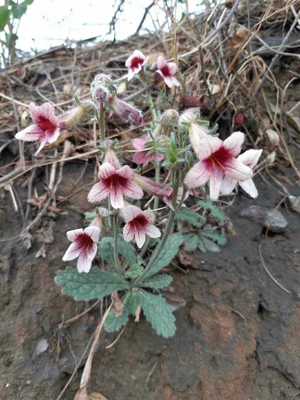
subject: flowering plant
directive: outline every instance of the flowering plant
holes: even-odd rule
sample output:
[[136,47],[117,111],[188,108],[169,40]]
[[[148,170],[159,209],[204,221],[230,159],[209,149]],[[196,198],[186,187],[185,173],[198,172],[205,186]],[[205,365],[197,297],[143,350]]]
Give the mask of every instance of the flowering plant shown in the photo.
[[[226,216],[213,202],[223,195],[229,195],[239,186],[254,199],[258,195],[253,179],[254,171],[262,150],[248,150],[241,154],[244,138],[243,132],[234,132],[224,140],[219,139],[215,129],[209,129],[209,121],[202,120],[198,109],[188,109],[180,114],[175,110],[156,110],[151,99],[152,117],[117,96],[116,83],[108,75],[101,74],[96,76],[91,86],[91,99],[65,114],[57,117],[51,104],[29,106],[33,124],[15,135],[19,140],[40,142],[36,154],[56,143],[62,132],[88,116],[99,123],[99,161],[97,177],[86,198],[95,207],[87,224],[81,227],[72,227],[67,233],[67,239],[71,242],[62,259],[67,262],[77,259],[77,268],[69,267],[57,274],[56,283],[63,288],[64,293],[79,301],[98,300],[110,296],[111,305],[106,315],[105,328],[108,332],[118,331],[127,324],[131,315],[138,322],[143,314],[156,332],[166,338],[176,334],[174,307],[167,302],[163,290],[170,286],[173,278],[167,271],[181,247],[187,252],[199,249],[203,251],[219,251],[219,247],[225,244]],[[176,75],[178,71],[177,64],[159,55],[155,69],[151,68],[142,52],[137,50],[125,61],[129,72],[124,79],[130,81],[138,77],[150,83],[152,73],[160,79],[161,97],[172,97],[182,86]],[[110,122],[130,125],[138,134],[125,141],[112,139],[109,135]],[[208,182],[208,194],[205,186]]]

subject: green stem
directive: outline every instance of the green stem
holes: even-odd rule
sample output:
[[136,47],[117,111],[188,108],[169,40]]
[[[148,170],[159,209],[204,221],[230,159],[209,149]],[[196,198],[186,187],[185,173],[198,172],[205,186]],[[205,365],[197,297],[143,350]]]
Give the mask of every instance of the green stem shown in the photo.
[[120,271],[121,269],[121,267],[118,256],[118,217],[117,215],[113,215],[112,220],[112,225],[114,241],[113,250],[114,264],[116,269]]

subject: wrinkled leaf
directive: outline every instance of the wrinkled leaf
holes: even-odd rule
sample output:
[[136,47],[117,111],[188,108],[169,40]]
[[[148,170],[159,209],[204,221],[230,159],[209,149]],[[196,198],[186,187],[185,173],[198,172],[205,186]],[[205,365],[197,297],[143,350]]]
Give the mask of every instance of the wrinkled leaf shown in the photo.
[[176,331],[175,317],[172,311],[172,308],[161,295],[154,295],[150,293],[143,291],[138,292],[139,302],[142,308],[145,317],[157,334],[162,336],[166,338],[174,336]]
[[204,209],[210,211],[211,214],[219,223],[224,224],[226,217],[223,211],[218,207],[211,201],[210,200],[204,201],[205,200],[201,200],[197,203]]
[[142,287],[147,287],[153,289],[162,289],[168,287],[171,283],[173,279],[170,275],[164,274],[159,274],[146,279],[141,282],[140,285]]
[[180,247],[184,241],[184,237],[182,234],[176,233],[171,235],[170,235],[166,241],[163,250],[156,260],[155,259],[154,263],[150,269],[145,273],[144,277],[150,277],[154,275],[164,268],[167,267],[176,256],[178,254]]
[[206,218],[199,214],[191,210],[186,208],[182,208],[176,215],[176,219],[179,221],[183,221],[188,223],[191,225],[192,225],[197,228],[201,228],[205,223],[206,222]]
[[[137,258],[136,254],[135,249],[131,244],[127,242],[120,236],[118,239],[118,251],[119,255],[123,257],[127,262],[127,263],[131,265],[137,263]],[[99,250],[99,254],[103,261],[109,264],[113,264],[113,255],[114,237],[104,237],[100,243]]]
[[196,250],[198,246],[199,240],[199,236],[195,234],[188,234],[184,236],[184,247],[187,252],[192,252]]
[[204,237],[202,238],[202,242],[205,247],[207,251],[211,252],[216,253],[221,251],[220,247],[213,241]]
[[218,244],[220,246],[224,246],[227,242],[226,236],[222,233],[216,231],[210,230],[205,230],[201,233],[202,235],[202,236],[211,240]]
[[125,304],[124,307],[123,314],[119,316],[115,314],[116,313],[112,310],[111,310],[105,322],[104,327],[105,331],[109,333],[116,332],[118,331],[124,326],[128,323],[129,318],[129,314]]
[[129,289],[129,284],[123,277],[116,273],[112,272],[104,272],[94,267],[89,273],[79,273],[75,268],[67,268],[67,269],[58,273],[55,279],[56,283],[63,288],[63,292],[77,300],[82,300],[86,301],[94,299],[101,299],[106,296],[112,294],[113,292],[122,290]]
[[130,265],[129,269],[126,272],[125,276],[130,279],[133,280],[139,277],[143,274],[144,269],[142,265],[138,263],[137,263]]

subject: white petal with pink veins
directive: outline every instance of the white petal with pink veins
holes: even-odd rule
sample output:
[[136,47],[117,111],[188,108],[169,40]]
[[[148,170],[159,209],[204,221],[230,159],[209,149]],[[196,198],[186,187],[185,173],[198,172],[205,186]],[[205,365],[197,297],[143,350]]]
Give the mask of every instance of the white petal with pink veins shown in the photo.
[[123,208],[124,206],[124,195],[122,190],[118,189],[117,190],[113,190],[109,192],[110,197],[110,201],[113,208],[118,209]]
[[221,171],[216,169],[215,169],[211,175],[210,177],[209,184],[210,199],[213,200],[218,200],[220,193],[221,186],[223,178],[223,175]]
[[78,229],[67,231],[66,235],[69,241],[74,241],[78,235],[84,233],[84,230],[80,228],[81,229]]
[[172,62],[168,62],[170,63],[167,63],[167,65],[171,74],[171,75],[175,75],[177,71],[178,68],[176,63]]
[[114,167],[114,166],[107,162],[104,162],[99,168],[98,173],[98,177],[102,179],[105,179],[112,175],[116,170]]
[[245,137],[244,133],[239,131],[233,133],[226,139],[225,139],[223,144],[226,149],[230,150],[230,151],[233,156],[238,156],[241,151],[242,145],[244,141]]
[[154,213],[150,210],[147,210],[143,212],[146,217],[151,224],[155,221],[155,217]]
[[143,191],[140,186],[138,186],[135,182],[132,181],[128,183],[125,190],[126,197],[127,196],[131,198],[137,200],[142,198],[143,196]]
[[58,129],[57,129],[52,133],[47,135],[47,141],[50,145],[51,144],[57,141],[58,138],[60,134],[60,130]]
[[258,196],[258,192],[256,187],[252,179],[250,179],[240,182],[239,183],[239,184],[243,190],[253,198],[257,198]]
[[73,260],[79,256],[80,252],[80,250],[76,243],[71,243],[67,250],[66,251],[62,259],[64,261],[69,261]]
[[253,174],[252,169],[245,165],[240,161],[237,159],[233,159],[229,162],[227,162],[225,170],[225,174],[228,178],[229,177],[238,181],[242,181],[247,179],[252,178]]
[[234,189],[237,184],[237,181],[233,179],[226,177],[225,177],[222,182],[221,189],[221,194],[224,195],[228,195],[232,193]]
[[159,229],[155,226],[151,224],[146,228],[146,233],[149,237],[154,238],[159,238],[161,235],[161,233]]
[[159,70],[166,66],[167,64],[167,62],[164,57],[160,56],[158,56],[157,61],[157,67]]
[[128,179],[132,179],[134,174],[133,170],[128,166],[126,165],[117,170],[117,173],[123,177]]
[[121,168],[121,165],[119,160],[116,154],[112,149],[108,149],[105,155],[103,164],[108,163],[112,165],[115,169],[117,169]]
[[92,239],[93,241],[97,243],[99,241],[100,233],[100,228],[94,225],[91,225],[84,229],[84,232],[89,235]]
[[120,212],[122,217],[126,223],[130,221],[140,214],[142,213],[141,209],[135,206],[131,205],[129,206],[125,206]]
[[102,183],[103,182],[99,182],[92,186],[92,187],[89,193],[88,194],[88,201],[91,203],[99,203],[105,199],[109,196],[109,193],[107,189]]
[[260,149],[260,150],[251,149],[246,151],[239,156],[238,159],[240,161],[244,164],[250,167],[250,168],[254,168],[258,162],[263,150]]
[[138,247],[138,248],[142,248],[145,242],[146,238],[145,233],[143,232],[136,231],[138,232],[135,232],[134,238]]
[[196,163],[188,172],[185,177],[184,182],[184,183],[189,189],[193,189],[203,185],[207,182],[210,176],[206,166],[205,165],[201,160],[200,162]]
[[93,259],[85,255],[81,254],[78,259],[77,264],[77,268],[79,273],[88,273],[90,270],[92,266],[92,263]]
[[131,229],[129,224],[126,224],[123,229],[123,236],[125,241],[130,241],[134,239],[134,233],[132,229]]
[[39,140],[41,131],[40,130],[36,125],[31,125],[26,128],[22,130],[15,135],[16,139],[30,142]]
[[170,88],[175,87],[179,87],[180,85],[179,81],[174,77],[166,77],[161,74],[163,77],[165,84]]

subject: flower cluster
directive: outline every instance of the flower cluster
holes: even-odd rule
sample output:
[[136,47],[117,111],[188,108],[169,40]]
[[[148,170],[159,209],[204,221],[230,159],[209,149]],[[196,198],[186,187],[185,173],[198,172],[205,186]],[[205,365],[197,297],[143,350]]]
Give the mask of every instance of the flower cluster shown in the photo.
[[[200,114],[196,107],[184,111],[181,115],[175,110],[166,110],[151,126],[151,131],[146,130],[131,140],[131,154],[130,161],[123,153],[117,155],[112,141],[106,148],[104,157],[98,169],[98,177],[88,194],[88,201],[96,206],[104,204],[108,210],[107,214],[117,218],[118,223],[123,220],[123,240],[134,241],[139,249],[144,246],[147,237],[156,239],[161,236],[160,230],[155,226],[154,210],[144,209],[128,202],[142,201],[146,193],[155,197],[156,209],[161,199],[164,207],[176,212],[187,198],[196,195],[195,189],[209,184],[209,198],[216,201],[221,195],[229,195],[239,186],[254,199],[259,194],[253,181],[254,170],[263,151],[251,149],[241,153],[245,135],[241,131],[234,132],[224,140],[208,129],[209,124],[199,124]],[[56,142],[62,131],[78,123],[87,112],[94,111],[98,119],[118,117],[122,122],[143,128],[144,117],[140,110],[117,96],[116,83],[108,75],[98,74],[91,85],[91,102],[81,105],[61,116],[57,116],[53,105],[47,103],[40,106],[31,104],[29,108],[33,124],[16,134],[17,139],[25,141],[38,141],[39,146],[35,154],[39,153],[45,146]],[[69,261],[78,258],[77,267],[78,271],[88,273],[96,256],[101,229],[97,218],[89,227],[67,231],[67,237],[71,243],[62,260]],[[155,72],[168,88],[181,87],[176,77],[177,65],[160,55],[156,59]],[[147,71],[149,60],[141,51],[135,50],[125,62],[128,72],[125,78],[130,81],[139,74],[143,78]],[[146,168],[155,169],[155,179],[140,174]],[[191,160],[191,147],[198,161]],[[137,169],[132,168],[132,164],[136,165]]]

